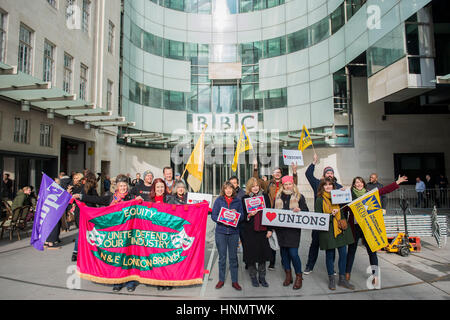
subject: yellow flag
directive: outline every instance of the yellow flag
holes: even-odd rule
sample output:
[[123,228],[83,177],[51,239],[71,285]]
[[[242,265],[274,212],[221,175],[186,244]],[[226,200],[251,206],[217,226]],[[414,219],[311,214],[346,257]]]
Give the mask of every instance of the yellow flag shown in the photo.
[[373,253],[374,252],[388,246],[386,231],[381,203],[378,189],[375,189],[348,204],[352,211],[356,220],[364,234],[366,240]]
[[188,171],[189,175],[187,179],[188,183],[195,192],[199,191],[202,183],[204,162],[204,135],[206,127],[205,125],[200,137],[197,142],[192,153],[191,154],[185,169]]
[[248,135],[246,129],[244,125],[242,125],[242,127],[239,140],[237,146],[234,157],[232,167],[233,172],[237,171],[238,160],[240,153],[253,149]]
[[304,124],[302,130],[302,131],[298,147],[298,150],[304,151],[306,148],[312,145],[312,141],[309,133]]

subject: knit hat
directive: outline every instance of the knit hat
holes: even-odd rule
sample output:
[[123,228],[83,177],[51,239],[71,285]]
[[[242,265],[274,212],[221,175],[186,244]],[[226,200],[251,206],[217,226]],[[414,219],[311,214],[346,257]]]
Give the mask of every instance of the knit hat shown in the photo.
[[153,178],[154,176],[154,175],[150,170],[146,170],[143,175],[144,180],[145,178],[148,174],[151,174]]
[[325,167],[323,171],[323,176],[325,176],[325,174],[329,171],[333,172],[334,175],[334,171],[332,167],[328,166],[329,167]]
[[282,184],[286,184],[284,183],[289,182],[293,183],[294,181],[293,176],[284,176],[282,179]]

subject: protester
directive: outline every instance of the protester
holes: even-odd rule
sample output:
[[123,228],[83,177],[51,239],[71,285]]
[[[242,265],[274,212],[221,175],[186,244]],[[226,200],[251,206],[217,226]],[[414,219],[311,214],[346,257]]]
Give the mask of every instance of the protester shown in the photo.
[[[379,189],[383,188],[383,184],[379,183],[378,179],[378,175],[376,173],[372,173],[369,178],[369,183],[367,183],[366,187],[367,191],[370,191],[376,188]],[[383,210],[384,209],[386,209],[386,197],[385,195],[381,195],[380,198]]]
[[417,196],[416,207],[422,207],[422,203],[424,200],[424,193],[426,189],[425,183],[422,181],[421,181],[420,177],[417,177],[416,180],[416,184],[415,189],[417,193]]
[[239,180],[237,176],[231,176],[228,181],[232,184],[236,192],[236,196],[240,201],[245,196],[246,192],[246,191],[241,189],[239,185]]
[[175,181],[173,179],[173,169],[170,167],[164,167],[163,169],[164,181],[166,185],[168,194],[171,194],[175,185]]
[[[263,196],[266,204],[270,202],[268,195],[264,193],[257,178],[251,177],[246,184],[246,194],[242,199],[243,214],[244,218],[241,229],[246,240],[245,245],[243,248],[243,259],[248,266],[248,268],[253,287],[258,287],[260,283],[264,288],[269,286],[265,278],[266,274],[266,261],[270,261],[272,257],[272,252],[269,244],[268,239],[273,233],[261,224],[262,220],[262,210],[249,213],[247,211],[245,203],[245,199],[259,196]],[[255,277],[258,273],[258,279]],[[256,268],[256,263],[259,266]]]
[[315,203],[315,212],[330,214],[329,231],[319,231],[319,241],[320,249],[326,251],[326,266],[328,274],[328,278],[329,282],[328,286],[331,291],[336,289],[334,270],[335,254],[336,248],[339,253],[338,267],[339,265],[339,281],[337,285],[353,290],[354,286],[345,278],[347,255],[347,245],[348,245],[354,242],[351,230],[345,226],[347,220],[344,214],[340,209],[340,205],[333,205],[331,202],[331,192],[335,187],[335,183],[334,179],[330,177],[326,177],[319,184],[317,196]]
[[141,177],[140,173],[136,173],[136,178],[134,179],[133,180],[131,184],[133,187],[138,185],[142,183],[144,183],[144,182],[141,178]]
[[[348,221],[352,231],[354,242],[348,245],[348,250],[346,266],[346,271],[345,276],[346,280],[350,280],[352,268],[355,257],[359,239],[364,239],[364,244],[368,253],[370,266],[378,266],[377,252],[372,252],[365,238],[361,228],[357,222],[352,211],[347,207],[346,212],[348,212]],[[359,177],[356,177],[353,179],[351,192],[352,192],[352,199],[355,200],[368,192],[366,188],[366,184],[363,178]],[[378,190],[380,196],[387,194],[394,191],[398,189],[400,184],[404,182],[408,181],[406,176],[399,176],[396,181]],[[374,277],[374,281],[377,282],[377,277]],[[372,271],[375,273],[375,270]]]
[[144,201],[150,201],[150,194],[154,176],[152,172],[148,170],[144,172],[144,178],[143,183],[136,184],[131,190],[130,193],[135,196],[138,197],[140,196]]
[[184,179],[182,178],[180,173],[178,172],[176,172],[175,175],[175,181],[178,182],[183,182],[186,186],[186,183]]
[[60,186],[64,189],[67,189],[68,187],[72,182],[72,178],[68,176],[65,172],[60,172],[59,176],[60,184],[59,182]]
[[167,201],[167,197],[169,194],[167,190],[166,185],[163,179],[159,178],[158,178],[153,181],[150,191],[149,198],[150,203],[151,202],[157,203],[161,202],[165,203]]
[[177,181],[173,190],[173,194],[168,196],[167,201],[167,203],[172,204],[187,204],[187,197],[186,186],[183,182],[179,181]]
[[[153,181],[150,191],[149,197],[149,201],[155,203],[167,203],[169,199],[168,189],[164,180],[160,178],[158,178]],[[173,286],[157,286],[158,291],[159,290],[171,290]]]
[[[335,177],[333,168],[329,166],[324,168],[323,173],[321,180],[314,177],[314,172],[315,166],[318,162],[318,158],[317,154],[314,154],[313,161],[307,169],[305,173],[307,179],[310,185],[313,190],[314,198],[315,202],[317,197],[318,192],[318,188],[321,181],[329,176],[332,180],[335,189],[342,189],[343,187],[338,183]],[[319,235],[320,231],[316,230],[311,230],[311,242],[308,254],[308,258],[304,273],[306,276],[313,271],[316,262],[318,257],[319,249]]]
[[[298,252],[300,243],[301,229],[280,227],[274,227],[278,240],[283,267],[285,271],[286,277],[283,283],[283,286],[287,286],[294,282],[293,289],[298,291],[302,286],[302,279],[303,281],[301,262]],[[298,190],[294,182],[293,176],[284,176],[282,179],[282,184],[276,196],[274,208],[277,209],[290,210],[294,212],[305,211],[309,211],[304,197]],[[295,281],[293,281],[291,266],[292,261],[296,275]]]
[[[84,180],[83,188],[81,190],[81,194],[83,195],[94,196],[98,196],[97,189],[97,179],[95,175],[95,174],[90,171],[87,171]],[[74,248],[71,259],[72,262],[77,261],[78,251],[78,241],[79,235],[77,232],[77,236],[76,236]],[[92,207],[96,207],[96,203],[88,202],[85,197],[83,201],[87,206]],[[75,210],[76,210],[78,218],[79,220],[79,209],[77,205]],[[79,226],[79,222],[78,221],[77,226]]]
[[105,193],[109,193],[111,190],[111,180],[109,175],[106,175],[104,180],[103,183],[104,191]]
[[225,182],[222,187],[219,197],[215,200],[212,211],[211,218],[213,221],[217,223],[215,230],[215,240],[219,255],[219,280],[216,285],[216,289],[221,289],[225,283],[227,251],[229,255],[229,266],[233,288],[239,291],[242,289],[238,282],[238,264],[237,249],[239,238],[239,234],[238,229],[218,222],[218,219],[221,208],[225,208],[233,210],[240,214],[238,226],[244,219],[242,203],[236,196],[236,191],[230,182]]
[[[88,203],[96,204],[102,206],[114,205],[121,202],[126,201],[133,200],[135,197],[129,193],[128,176],[121,174],[116,177],[116,189],[113,195],[97,196],[79,193],[73,195],[73,198],[78,199],[83,202]],[[127,283],[113,284],[113,292],[119,292],[126,285],[128,292],[133,292],[135,289],[138,283],[137,281],[128,281]]]
[[[282,181],[281,183],[282,173],[281,168],[277,167],[272,171],[272,179],[268,181],[265,181],[261,179],[260,183],[262,188],[264,192],[268,194],[271,205],[267,204],[268,207],[273,208],[274,206],[276,196],[278,192],[281,187]],[[276,251],[272,249],[272,258],[269,265],[268,270],[274,270],[275,268],[276,255]],[[298,182],[297,173],[297,165],[292,163],[292,169],[293,175],[294,183],[296,186]],[[254,167],[253,177],[259,179],[258,170],[258,164],[255,158],[253,163]]]

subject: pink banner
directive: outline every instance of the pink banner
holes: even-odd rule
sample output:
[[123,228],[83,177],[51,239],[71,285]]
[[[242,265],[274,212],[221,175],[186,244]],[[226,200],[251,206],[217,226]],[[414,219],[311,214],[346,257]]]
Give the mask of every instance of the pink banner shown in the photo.
[[80,223],[77,266],[80,277],[96,282],[110,284],[121,283],[134,280],[146,284],[156,285],[177,286],[201,284],[203,279],[206,224],[209,206],[207,202],[190,205],[173,205],[161,203],[152,203],[134,200],[107,207],[99,208],[91,208],[77,201],[80,208]]

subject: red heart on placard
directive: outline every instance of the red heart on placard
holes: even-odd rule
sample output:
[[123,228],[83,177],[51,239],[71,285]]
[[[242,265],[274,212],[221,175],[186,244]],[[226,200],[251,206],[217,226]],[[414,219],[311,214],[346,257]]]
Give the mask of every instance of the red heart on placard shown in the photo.
[[192,200],[187,201],[190,203],[192,203]]
[[284,154],[284,158],[287,158],[286,154],[285,156]]
[[274,212],[267,212],[266,215],[267,219],[271,222],[276,218],[277,214]]

